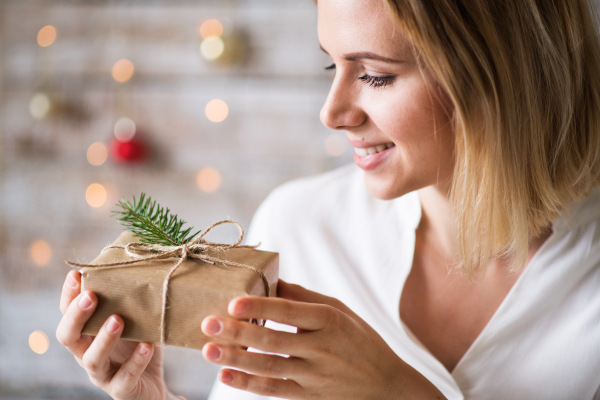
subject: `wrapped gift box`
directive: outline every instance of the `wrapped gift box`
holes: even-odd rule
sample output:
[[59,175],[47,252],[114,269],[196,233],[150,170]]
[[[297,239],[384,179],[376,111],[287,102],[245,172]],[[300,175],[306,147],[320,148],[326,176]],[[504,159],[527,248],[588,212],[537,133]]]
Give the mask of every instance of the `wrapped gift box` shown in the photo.
[[[228,316],[227,309],[229,301],[238,296],[265,296],[265,282],[257,271],[218,263],[212,264],[188,257],[170,278],[166,307],[164,344],[183,347],[201,349],[208,339],[201,331],[201,322],[208,315]],[[121,338],[135,341],[161,344],[161,316],[163,309],[162,291],[166,276],[180,258],[172,257],[161,260],[148,260],[124,266],[93,268],[89,267],[82,268],[82,289],[94,292],[98,298],[97,308],[84,327],[82,334],[96,335],[108,317],[114,313],[123,318],[125,325]],[[250,248],[238,247],[224,251],[202,250],[210,256],[251,267],[263,273],[268,283],[271,296],[275,296],[278,277],[278,253],[261,251]],[[124,232],[90,264],[95,265],[134,260],[123,248],[110,248],[138,241],[130,232]]]

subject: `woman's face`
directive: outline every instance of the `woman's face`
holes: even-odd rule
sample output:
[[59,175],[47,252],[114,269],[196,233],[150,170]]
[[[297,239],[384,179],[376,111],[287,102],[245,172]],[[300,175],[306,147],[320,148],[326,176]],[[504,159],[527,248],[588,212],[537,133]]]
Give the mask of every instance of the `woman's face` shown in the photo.
[[411,46],[394,23],[383,0],[318,0],[318,33],[322,48],[332,58],[335,77],[328,97],[321,111],[321,120],[328,128],[346,131],[348,139],[355,152],[353,161],[364,170],[367,189],[373,196],[383,199],[391,199],[421,188],[438,183],[443,186],[453,174],[454,137],[449,121],[450,109],[439,100],[439,92],[434,81],[425,70],[419,68]]

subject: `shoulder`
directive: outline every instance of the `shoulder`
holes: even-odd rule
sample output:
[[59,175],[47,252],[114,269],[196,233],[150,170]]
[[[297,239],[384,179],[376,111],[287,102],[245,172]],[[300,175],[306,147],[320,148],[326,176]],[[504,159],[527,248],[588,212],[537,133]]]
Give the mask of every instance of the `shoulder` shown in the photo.
[[309,220],[321,219],[332,212],[338,213],[357,206],[357,202],[364,201],[368,195],[364,186],[362,172],[353,165],[347,165],[337,169],[315,176],[299,178],[283,184],[272,191],[257,210],[253,220],[253,225],[269,221],[276,221],[278,225]]
[[[537,266],[531,273],[532,280],[530,289],[545,294],[539,298],[551,298],[565,306],[570,303],[569,298],[574,303],[573,310],[584,311],[588,314],[600,319],[600,293],[598,289],[600,282],[600,191],[594,191],[590,196],[572,205],[569,211],[555,222],[553,228],[554,232],[536,255],[538,259]],[[596,300],[590,302],[591,297]]]
[[364,181],[364,172],[351,164],[320,175],[293,180],[278,187],[267,197],[255,213],[247,242],[263,242],[263,249],[277,251],[281,250],[284,244],[294,239],[295,243],[306,242],[308,236],[318,237],[327,242],[353,242],[364,236],[369,239],[379,238],[406,228],[413,229],[418,223],[421,213],[420,201],[417,193],[413,192],[393,200],[383,200],[375,198],[368,193]]
[[362,172],[353,165],[347,165],[337,169],[315,176],[299,178],[282,184],[270,193],[257,210],[253,218],[248,239],[262,242],[266,248],[274,248],[270,242],[284,234],[289,236],[291,228],[304,230],[303,226],[314,224],[321,224],[333,213],[346,213],[359,198],[364,198],[365,194]]
[[555,248],[557,255],[563,255],[574,261],[579,260],[577,263],[580,269],[585,265],[589,268],[595,269],[600,273],[600,190],[595,190],[587,197],[571,206],[570,211],[557,220],[554,225],[554,230],[557,241]]
[[592,224],[598,224],[600,221],[600,188],[593,190],[589,196],[576,203],[572,204],[568,212],[556,221],[555,225],[555,229],[566,231],[571,231],[583,228]]
[[[598,328],[600,321],[600,223],[600,194],[596,191],[581,201],[573,204],[571,210],[554,223],[554,232],[542,246],[526,268],[497,312],[493,327],[494,335],[487,336],[495,343],[490,342],[486,353],[502,354],[502,346],[510,350],[511,354],[526,354],[525,360],[512,371],[514,382],[527,373],[531,382],[535,380],[548,382],[550,377],[570,382],[573,387],[586,388],[596,390],[600,384],[599,372],[600,368],[600,342],[598,338]],[[472,362],[473,374],[480,374],[475,369],[490,368],[489,359],[481,355],[480,362]],[[566,394],[557,393],[557,398],[565,398]],[[498,368],[505,368],[504,362]]]
[[[303,210],[304,212],[315,208],[321,209],[325,206],[334,204],[339,206],[342,199],[347,200],[351,198],[355,198],[356,194],[364,192],[363,174],[358,168],[351,164],[328,172],[314,176],[296,179],[286,183],[273,190],[258,210],[259,213],[265,209],[273,211],[283,209],[287,211],[296,211]],[[314,199],[319,199],[319,206],[315,207]]]

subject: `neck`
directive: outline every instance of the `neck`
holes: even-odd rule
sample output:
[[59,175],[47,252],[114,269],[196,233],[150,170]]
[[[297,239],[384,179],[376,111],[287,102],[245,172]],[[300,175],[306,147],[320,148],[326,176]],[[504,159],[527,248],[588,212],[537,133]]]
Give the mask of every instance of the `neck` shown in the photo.
[[417,229],[417,233],[424,236],[429,243],[437,243],[438,251],[442,251],[448,261],[455,260],[457,253],[457,235],[456,226],[452,217],[452,213],[449,192],[441,189],[436,185],[432,185],[421,189],[418,191],[422,207],[422,213],[421,220]]

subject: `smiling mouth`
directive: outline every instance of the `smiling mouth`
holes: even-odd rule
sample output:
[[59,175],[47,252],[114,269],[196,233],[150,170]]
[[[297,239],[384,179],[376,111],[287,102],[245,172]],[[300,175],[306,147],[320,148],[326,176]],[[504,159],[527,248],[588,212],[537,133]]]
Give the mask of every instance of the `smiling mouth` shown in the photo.
[[356,148],[355,146],[354,150],[355,154],[359,156],[359,157],[363,157],[381,152],[382,152],[390,148],[395,146],[395,144],[391,142],[367,148]]

